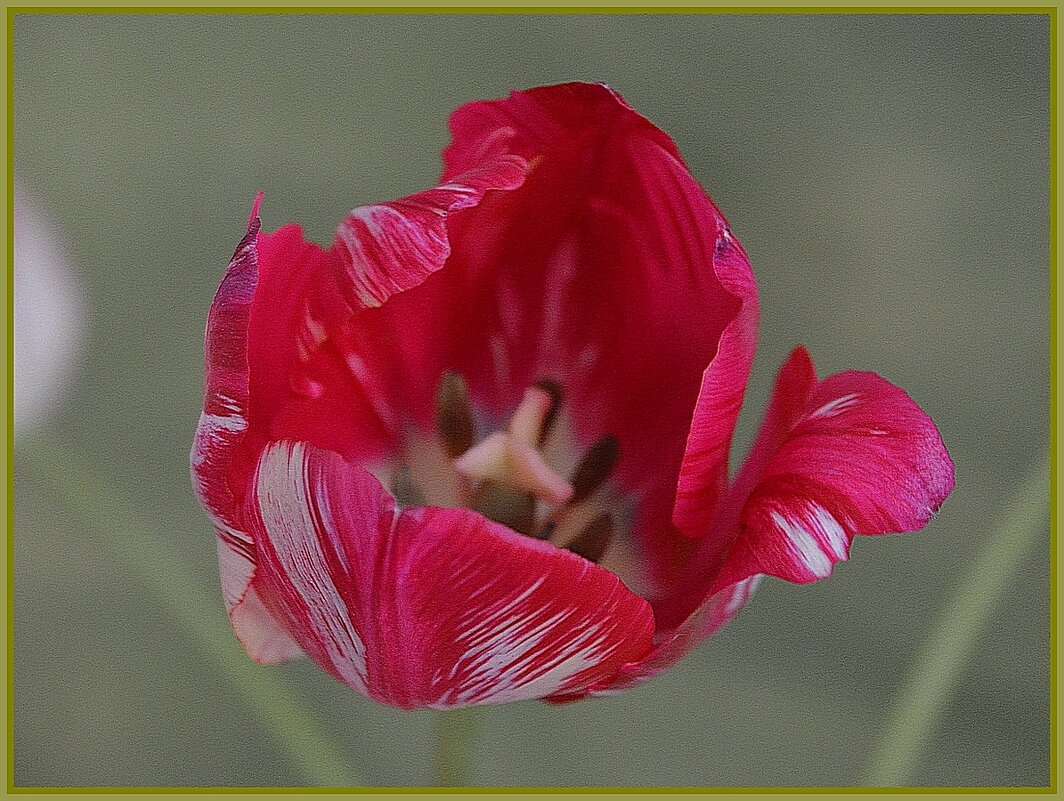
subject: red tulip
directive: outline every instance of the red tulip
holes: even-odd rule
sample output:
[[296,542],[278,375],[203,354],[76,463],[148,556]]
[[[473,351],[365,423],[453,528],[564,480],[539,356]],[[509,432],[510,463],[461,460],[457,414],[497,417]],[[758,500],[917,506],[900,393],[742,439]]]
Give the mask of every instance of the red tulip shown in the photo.
[[762,574],[803,583],[828,576],[856,535],[908,531],[923,527],[953,487],[952,464],[931,421],[904,392],[872,373],[844,372],[820,381],[801,347],[783,366],[757,443],[734,480],[728,479],[728,452],[753,357],[758,325],[757,289],[747,256],[721,214],[688,171],[671,140],[604,85],[569,84],[514,93],[505,100],[471,103],[454,112],[440,185],[396,201],[355,209],[341,224],[329,251],[305,241],[298,225],[261,233],[256,200],[247,231],[223,278],[207,324],[205,399],[192,457],[196,489],[217,530],[223,589],[234,631],[252,658],[270,664],[304,653],[332,675],[373,699],[398,707],[447,707],[535,698],[560,701],[620,691],[663,671],[741,609]]

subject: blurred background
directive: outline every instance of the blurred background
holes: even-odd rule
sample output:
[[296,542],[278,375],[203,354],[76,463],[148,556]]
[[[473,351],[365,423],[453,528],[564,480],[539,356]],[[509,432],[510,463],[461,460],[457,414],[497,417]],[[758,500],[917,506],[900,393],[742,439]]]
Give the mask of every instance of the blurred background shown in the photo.
[[[435,182],[449,111],[468,100],[505,95],[510,89],[577,79],[606,81],[672,137],[749,252],[762,288],[761,343],[735,447],[745,452],[778,365],[796,342],[808,346],[822,375],[849,368],[874,370],[906,389],[936,421],[956,463],[957,489],[921,534],[860,540],[830,580],[799,587],[768,579],[745,611],[674,670],[627,695],[554,708],[533,701],[484,710],[473,756],[472,782],[505,785],[853,785],[861,782],[893,700],[962,576],[992,534],[1003,505],[1048,448],[1048,21],[1042,16],[18,16],[15,20],[15,162],[23,206],[39,216],[64,290],[30,292],[39,300],[64,296],[62,346],[35,349],[30,374],[54,371],[52,414],[20,422],[15,461],[15,784],[20,785],[300,785],[313,780],[284,747],[283,734],[247,700],[246,680],[277,688],[371,784],[431,784],[432,712],[401,713],[365,700],[306,662],[256,667],[228,636],[212,651],[179,618],[161,586],[189,602],[207,630],[225,626],[211,528],[190,490],[188,453],[201,402],[203,328],[209,304],[260,188],[264,228],[298,220],[321,243],[353,205],[397,197]],[[1048,536],[1045,522],[1036,547],[1026,553],[922,755],[913,782],[934,785],[1045,785],[1048,780]],[[84,490],[137,531],[107,529],[62,486]],[[141,545],[174,565],[146,578],[129,549]],[[42,308],[19,305],[18,337]],[[52,447],[59,476],[32,453]],[[19,263],[15,283],[26,286],[34,269]]]

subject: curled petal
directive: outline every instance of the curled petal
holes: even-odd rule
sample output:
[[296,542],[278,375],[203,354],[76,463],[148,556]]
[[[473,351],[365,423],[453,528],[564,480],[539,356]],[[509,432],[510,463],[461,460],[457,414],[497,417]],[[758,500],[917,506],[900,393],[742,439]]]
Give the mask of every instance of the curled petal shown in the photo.
[[512,190],[522,185],[528,164],[516,154],[501,154],[476,165],[432,189],[392,202],[355,208],[339,227],[334,250],[342,265],[345,281],[341,284],[358,299],[355,308],[380,306],[394,294],[418,285],[429,275],[442,267],[451,251],[446,225],[448,214],[478,205],[488,190]]
[[834,564],[847,558],[853,536],[914,531],[924,526],[953,489],[953,464],[932,421],[905,392],[871,372],[846,371],[819,382],[807,351],[798,347],[781,370],[766,419],[749,460],[737,482],[737,490],[752,488],[743,505],[739,534],[730,547],[714,586],[722,587],[761,572],[801,584],[828,576]]
[[579,693],[610,683],[622,665],[641,658],[649,650],[653,624],[648,604],[627,590],[614,575],[573,554],[513,532],[470,511],[429,507],[400,510],[371,474],[333,454],[298,443],[283,442],[269,446],[261,458],[246,512],[259,546],[262,598],[307,654],[332,675],[370,697],[397,707],[449,707]]
[[708,534],[718,504],[726,488],[728,477],[728,456],[756,347],[759,311],[756,282],[744,252],[732,238],[724,226],[718,236],[714,265],[721,282],[737,299],[739,308],[722,333],[716,354],[704,374],[687,441],[678,483],[673,521],[678,531],[688,537],[699,538]]
[[715,592],[676,627],[658,634],[652,651],[643,659],[624,666],[613,683],[590,694],[596,695],[612,695],[642,684],[669,669],[702,641],[718,631],[743,608],[756,589],[761,577],[752,576]]
[[255,546],[242,521],[242,494],[241,451],[248,429],[249,386],[247,351],[248,322],[258,280],[258,263],[255,243],[260,225],[258,215],[261,194],[253,205],[246,234],[238,246],[224,276],[209,313],[205,341],[205,389],[203,406],[190,458],[193,483],[200,502],[213,520],[218,538],[219,565],[224,599],[234,631],[252,657],[261,662],[279,662],[299,654],[299,649],[262,605],[251,585],[255,568]]
[[239,244],[224,275],[209,312],[205,337],[205,373],[203,406],[190,458],[194,487],[201,503],[221,531],[221,536],[249,541],[239,530],[240,500],[230,484],[229,472],[248,427],[249,384],[247,350],[248,323],[258,279],[258,265],[255,241],[259,228],[258,210],[261,195],[253,206],[246,234]]
[[818,381],[808,353],[799,346],[782,367],[761,430],[748,458],[721,502],[710,531],[691,558],[676,592],[654,606],[659,633],[654,652],[645,663],[625,669],[638,682],[662,670],[719,628],[742,608],[762,574],[802,583],[828,576],[834,563],[846,559],[854,535],[912,531],[923,526],[953,488],[953,465],[932,422],[904,392],[873,373],[849,371]]

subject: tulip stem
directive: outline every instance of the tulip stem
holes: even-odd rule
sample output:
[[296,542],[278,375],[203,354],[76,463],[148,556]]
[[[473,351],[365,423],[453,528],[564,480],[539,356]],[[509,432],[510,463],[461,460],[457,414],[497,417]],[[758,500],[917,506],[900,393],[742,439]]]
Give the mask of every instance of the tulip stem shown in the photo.
[[[68,450],[40,435],[19,444],[18,452],[59,501],[80,516],[83,526],[124,562],[126,567],[163,602],[195,643],[210,656],[270,732],[291,763],[311,785],[330,787],[360,786],[360,778],[336,744],[334,736],[325,730],[278,671],[256,666],[241,650],[223,617],[220,592],[208,592],[184,561],[172,538],[166,538],[122,496],[97,477],[89,465]],[[213,542],[204,541],[213,551]]]
[[436,787],[455,787],[468,786],[472,756],[472,747],[475,734],[477,718],[477,710],[471,706],[437,713],[435,717],[436,731]]
[[1014,494],[982,552],[974,559],[926,640],[925,645],[895,701],[878,743],[874,750],[865,786],[894,787],[909,785],[913,780],[926,746],[937,729],[951,692],[969,662],[998,602],[1042,532],[1049,498],[1050,478],[1048,462],[1043,459]]

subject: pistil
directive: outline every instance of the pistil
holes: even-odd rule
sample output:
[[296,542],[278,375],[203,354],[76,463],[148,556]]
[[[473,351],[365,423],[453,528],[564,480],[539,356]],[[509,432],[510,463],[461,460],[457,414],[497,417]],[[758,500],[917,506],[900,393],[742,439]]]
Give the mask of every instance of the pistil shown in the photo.
[[[590,445],[567,480],[557,472],[544,455],[544,447],[558,421],[565,392],[558,382],[544,378],[528,388],[505,429],[477,440],[477,431],[466,383],[458,373],[448,372],[441,377],[436,394],[436,440],[420,440],[407,444],[407,464],[394,472],[390,481],[394,496],[404,504],[428,503],[467,506],[515,531],[549,541],[596,563],[603,558],[615,534],[615,522],[600,493],[619,457],[618,441],[607,434]],[[426,482],[438,484],[437,488],[426,487]]]

